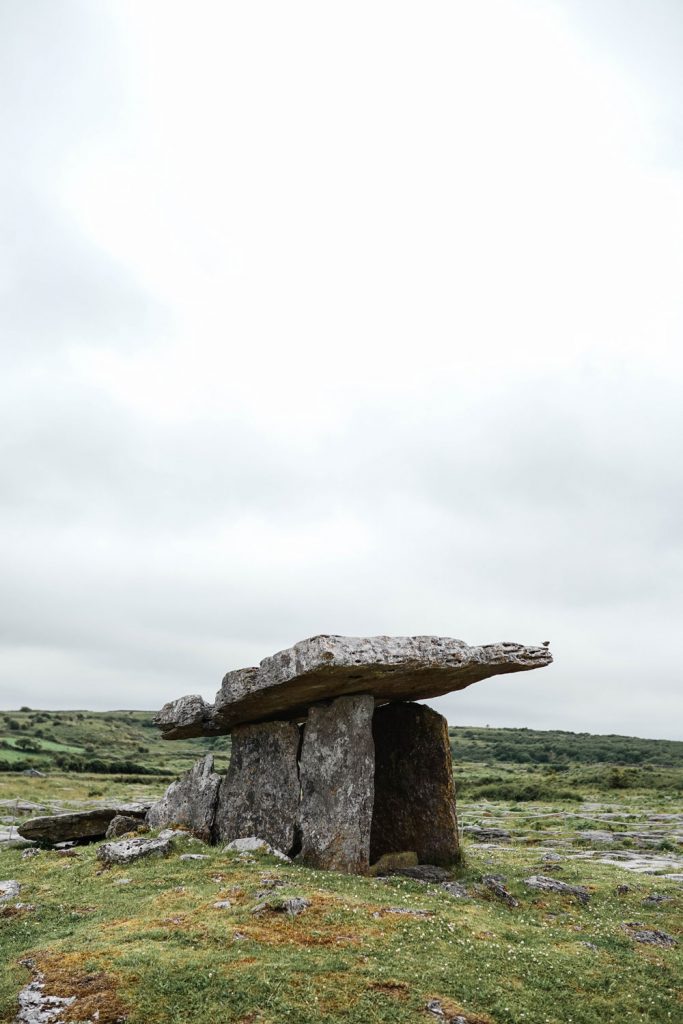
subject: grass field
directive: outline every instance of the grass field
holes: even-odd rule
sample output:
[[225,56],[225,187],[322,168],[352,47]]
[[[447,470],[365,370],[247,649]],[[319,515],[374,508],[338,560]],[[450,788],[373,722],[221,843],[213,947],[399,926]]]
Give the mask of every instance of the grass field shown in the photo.
[[[18,897],[0,904],[0,1021],[14,1021],[19,990],[40,970],[48,993],[76,1000],[60,1012],[59,1021],[142,1024],[260,1024],[456,1022],[472,1024],[679,1024],[683,1019],[683,779],[678,747],[646,741],[648,760],[625,760],[623,738],[585,738],[577,761],[565,761],[566,748],[578,749],[574,734],[558,734],[555,764],[546,760],[547,734],[507,729],[502,740],[519,760],[502,761],[488,729],[460,739],[460,729],[451,732],[465,857],[456,874],[469,896],[457,899],[439,886],[395,877],[384,880],[318,872],[259,856],[243,859],[188,838],[179,839],[170,857],[104,870],[95,855],[100,844],[78,847],[72,857],[48,850],[24,860],[20,848],[0,848],[0,879],[16,879],[22,887]],[[58,771],[54,758],[66,756],[54,748],[40,752],[47,774],[41,778],[0,772],[0,801],[6,822],[21,820],[21,804],[54,810],[157,797],[169,780],[149,774]],[[156,739],[144,713],[123,712],[101,716],[73,713],[50,728],[49,742],[86,750],[96,726],[104,758],[139,759],[149,769],[159,770],[168,750],[179,770],[207,748],[201,740],[168,745]],[[537,874],[588,887],[591,899],[534,891],[523,880]],[[302,896],[311,904],[296,918],[269,910],[252,913],[263,899]],[[667,933],[677,945],[657,946],[634,941],[637,929]],[[511,907],[494,895],[484,879],[497,875],[519,905]],[[26,729],[9,728],[4,736],[31,735],[42,724],[28,721]],[[180,861],[182,852],[202,852],[206,860]],[[225,745],[217,758],[220,768],[228,765]],[[443,1016],[426,1009],[437,999]],[[619,760],[604,761],[606,745]],[[457,757],[475,746],[473,760]],[[525,759],[534,748],[541,761]]]

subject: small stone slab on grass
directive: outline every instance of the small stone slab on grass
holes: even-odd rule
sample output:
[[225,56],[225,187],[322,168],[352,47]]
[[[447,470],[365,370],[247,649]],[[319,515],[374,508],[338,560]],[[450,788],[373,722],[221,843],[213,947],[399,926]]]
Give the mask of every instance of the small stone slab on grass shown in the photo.
[[657,929],[647,929],[641,923],[635,922],[627,922],[623,926],[633,940],[640,943],[668,948],[674,947],[678,944],[675,939],[667,933]]
[[584,886],[573,886],[553,878],[539,875],[534,875],[524,880],[524,885],[532,889],[566,895],[571,895],[577,898],[583,903],[587,903],[590,898],[590,893]]
[[111,843],[106,843],[99,848],[97,858],[107,864],[128,864],[136,860],[150,856],[166,856],[170,853],[172,844],[172,837],[163,839],[159,837],[155,839],[146,839],[140,838]]
[[21,886],[18,881],[10,879],[11,880],[0,881],[0,902],[3,902],[15,899],[19,896]]

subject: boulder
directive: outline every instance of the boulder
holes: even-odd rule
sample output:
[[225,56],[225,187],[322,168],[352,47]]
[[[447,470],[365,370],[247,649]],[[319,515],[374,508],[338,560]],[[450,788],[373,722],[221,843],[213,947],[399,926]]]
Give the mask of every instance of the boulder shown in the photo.
[[373,861],[392,851],[415,850],[421,863],[445,866],[459,860],[459,849],[452,763],[446,720],[429,707],[408,702],[396,702],[377,709],[372,723],[375,749],[375,789],[370,852]]
[[[328,705],[316,705],[311,708],[305,725],[300,765],[301,787],[300,825],[301,843],[300,859],[307,865],[326,870],[337,870],[350,873],[366,873],[369,867],[370,835],[374,788],[374,745],[372,735],[373,697],[369,695],[338,698]],[[398,849],[408,849],[410,845],[405,844]]]
[[539,875],[534,875],[524,880],[524,885],[529,888],[545,892],[552,892],[564,895],[571,895],[577,898],[583,903],[587,903],[590,898],[590,893],[584,886],[574,886],[555,879]]
[[507,642],[472,647],[460,640],[435,636],[395,637],[349,637],[325,635],[307,639],[262,661],[259,666],[227,672],[213,706],[197,696],[187,696],[164,705],[155,720],[165,739],[171,739],[230,732],[240,724],[278,719],[304,720],[309,706],[323,700],[354,694],[371,694],[378,704],[392,700],[413,700],[431,698],[463,688],[494,675],[529,670],[549,665],[553,659],[547,648]]
[[147,823],[154,828],[176,825],[184,825],[205,842],[210,840],[217,808],[222,777],[214,772],[214,756],[209,754],[196,762],[194,766],[179,779],[171,784],[162,798],[150,807],[146,816]]
[[[109,806],[84,811],[32,818],[18,825],[17,830],[23,838],[40,843],[53,845],[59,843],[80,840],[93,840],[104,837],[111,820],[120,813],[121,808]],[[129,809],[130,816],[139,819],[144,818],[144,811],[135,812]]]
[[114,838],[136,830],[141,824],[140,820],[131,816],[125,815],[116,815],[110,822],[105,834],[105,839]]
[[220,790],[214,825],[214,837],[216,841],[229,842],[239,838],[258,837],[288,855],[294,847],[296,822],[300,791],[297,757],[300,740],[298,725],[286,722],[270,722],[264,724],[240,726],[234,730],[232,738],[232,752],[229,770]]
[[173,838],[163,839],[159,837],[152,839],[137,838],[124,840],[117,842],[102,844],[97,853],[97,858],[107,865],[124,865],[148,856],[167,856],[171,850]]

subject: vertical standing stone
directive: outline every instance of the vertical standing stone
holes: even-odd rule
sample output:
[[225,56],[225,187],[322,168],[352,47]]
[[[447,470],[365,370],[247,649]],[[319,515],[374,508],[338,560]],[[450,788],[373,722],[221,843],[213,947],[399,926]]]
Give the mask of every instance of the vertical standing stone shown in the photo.
[[316,705],[310,708],[304,731],[300,768],[302,793],[300,814],[301,858],[304,863],[320,869],[357,873],[365,873],[369,865],[370,834],[374,791],[374,747],[372,733],[373,697],[368,695],[340,697],[328,705]]
[[258,837],[288,855],[294,846],[296,822],[300,796],[300,787],[297,760],[299,744],[299,728],[295,723],[275,721],[261,724],[237,726],[232,733],[232,753],[228,774],[222,785],[216,815],[214,830],[216,841],[230,842],[239,838]]
[[164,827],[172,825],[184,825],[206,842],[210,840],[222,777],[214,772],[214,756],[209,754],[196,762],[191,769],[168,787],[164,796],[150,807],[146,816],[147,823],[153,827]]
[[411,850],[416,852],[421,863],[448,865],[458,860],[459,852],[454,783],[446,719],[428,707],[410,702],[393,702],[377,709],[373,721],[373,734],[375,746],[375,790],[370,853],[373,864],[382,854]]

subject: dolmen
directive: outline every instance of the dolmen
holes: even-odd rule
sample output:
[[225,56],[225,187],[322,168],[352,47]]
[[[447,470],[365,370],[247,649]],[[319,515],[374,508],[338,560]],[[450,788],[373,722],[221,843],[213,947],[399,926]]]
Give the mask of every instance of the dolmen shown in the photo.
[[212,705],[195,694],[165,704],[154,720],[166,740],[231,734],[232,752],[227,777],[213,772],[213,755],[206,755],[147,812],[150,826],[184,825],[205,840],[219,844],[254,836],[313,868],[363,874],[385,854],[414,850],[420,863],[448,866],[460,859],[455,794],[446,718],[418,701],[456,691],[494,675],[525,671],[549,665],[553,660],[546,646],[527,646],[508,642],[472,647],[460,640],[434,636],[360,638],[325,635],[307,639],[262,661],[259,666],[228,672]]

